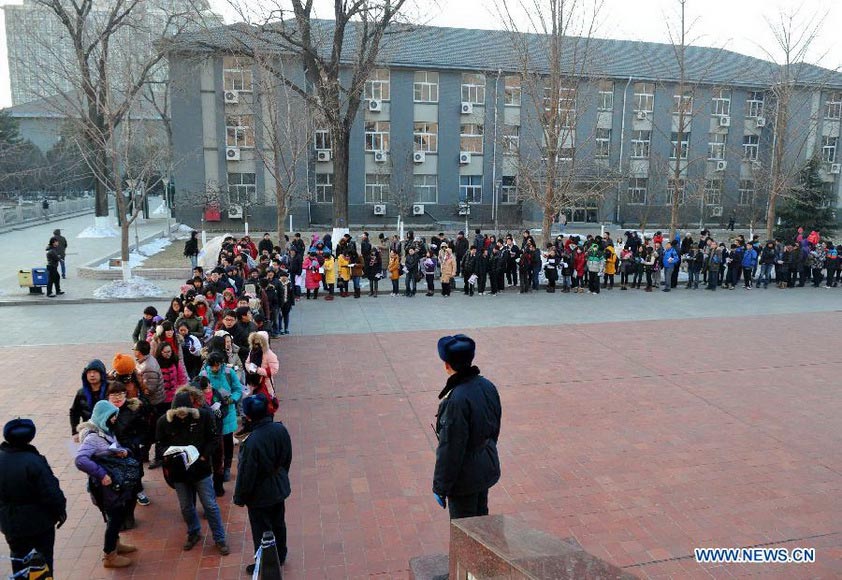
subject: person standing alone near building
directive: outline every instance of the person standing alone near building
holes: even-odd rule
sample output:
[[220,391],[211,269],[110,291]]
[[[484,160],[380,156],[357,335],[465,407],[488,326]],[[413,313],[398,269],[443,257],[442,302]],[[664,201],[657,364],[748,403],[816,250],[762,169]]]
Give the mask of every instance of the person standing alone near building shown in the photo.
[[496,387],[480,374],[480,370],[472,365],[476,347],[475,342],[465,334],[441,337],[437,346],[439,356],[449,377],[439,396],[440,401],[435,429],[438,443],[433,481],[433,492],[436,500],[442,508],[448,508],[451,519],[488,515],[488,490],[499,481],[501,472],[497,446],[501,422],[502,407]]

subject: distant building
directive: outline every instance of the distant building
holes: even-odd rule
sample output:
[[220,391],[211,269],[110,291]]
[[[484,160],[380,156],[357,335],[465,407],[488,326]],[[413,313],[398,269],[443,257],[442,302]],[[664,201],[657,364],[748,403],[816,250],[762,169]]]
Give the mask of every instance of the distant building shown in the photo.
[[[591,38],[598,68],[584,79],[569,78],[569,107],[577,110],[573,137],[560,147],[572,157],[622,176],[608,192],[566,208],[568,222],[668,223],[672,195],[686,196],[692,188],[695,201],[682,206],[682,221],[691,225],[724,223],[733,212],[739,221],[760,220],[765,208],[762,183],[768,180],[775,136],[772,82],[779,70],[773,63],[728,51],[695,46],[687,48],[687,82],[693,86],[693,99],[678,95],[679,71],[671,45]],[[416,207],[407,221],[414,224],[463,224],[463,208],[470,206],[470,223],[491,224],[494,209],[500,223],[511,224],[540,220],[540,209],[519,196],[518,160],[528,143],[542,140],[541,114],[527,98],[511,34],[501,31],[421,27],[387,37],[352,130],[349,181],[350,223],[388,226],[396,222],[390,191],[411,190]],[[257,70],[237,52],[236,28],[223,27],[178,38],[168,58],[173,77],[183,80],[171,96],[176,165],[177,206],[180,219],[197,225],[202,209],[195,195],[211,189],[228,189],[222,201],[241,220],[240,205],[254,205],[249,221],[257,228],[274,224],[272,179],[256,152],[267,146],[261,126]],[[794,167],[816,155],[821,158],[824,184],[839,201],[840,183],[839,139],[842,128],[842,74],[809,65],[800,65],[788,129],[788,142],[804,144],[786,149]],[[296,223],[329,224],[332,218],[333,168],[330,139],[325,131],[316,131],[299,183],[304,202],[294,209]],[[522,37],[535,51],[531,73],[548,73],[540,36]],[[668,170],[676,156],[697,161],[684,163],[681,179],[675,181]],[[676,127],[680,107],[690,119],[680,144]],[[297,56],[284,54],[284,67],[301,77]],[[329,39],[333,22],[319,20],[315,29]],[[353,34],[346,35],[348,63],[354,57]],[[540,160],[541,145],[528,153]]]

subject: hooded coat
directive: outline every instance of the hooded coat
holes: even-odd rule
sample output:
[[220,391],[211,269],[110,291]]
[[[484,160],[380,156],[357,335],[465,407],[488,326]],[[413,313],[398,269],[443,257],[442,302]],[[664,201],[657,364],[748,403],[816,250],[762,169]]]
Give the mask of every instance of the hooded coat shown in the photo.
[[279,370],[279,362],[277,356],[271,349],[269,345],[269,337],[267,331],[259,331],[251,334],[248,339],[249,347],[249,354],[246,360],[247,366],[251,361],[252,353],[257,346],[262,350],[262,358],[260,366],[269,378],[276,376]]
[[[172,446],[184,446],[193,445],[199,453],[200,457],[190,467],[187,472],[189,478],[193,481],[199,481],[211,475],[212,469],[210,461],[217,446],[219,437],[214,425],[214,418],[210,410],[191,407],[175,407],[159,418],[156,427],[156,441],[166,449]],[[229,412],[229,415],[234,415],[235,422],[237,414]],[[204,395],[199,392],[199,396],[203,401]]]
[[237,505],[253,508],[274,506],[289,497],[291,490],[288,473],[291,465],[292,453],[290,436],[284,425],[279,422],[273,422],[272,417],[266,417],[254,423],[251,433],[241,446],[233,502]]
[[200,374],[206,375],[213,389],[230,393],[231,402],[229,405],[229,410],[223,419],[222,431],[222,435],[233,433],[238,429],[236,405],[241,400],[243,388],[240,380],[236,372],[226,365],[220,366],[219,372],[214,372],[207,364],[203,369]]
[[89,476],[92,500],[102,511],[106,512],[133,499],[136,491],[132,489],[124,490],[116,490],[111,486],[101,486],[101,480],[110,473],[96,460],[103,457],[111,456],[120,451],[129,451],[118,443],[116,437],[109,427],[109,419],[120,410],[106,400],[92,415],[90,420],[80,424],[78,429],[81,443],[75,458],[75,467]]
[[[107,384],[107,379],[106,368],[103,362],[97,358],[89,362],[83,370],[81,378],[82,386],[77,392],[73,400],[69,413],[71,430],[71,434],[75,435],[80,422],[89,420],[94,406],[98,400],[106,400]],[[100,373],[101,381],[99,390],[93,393],[92,388],[87,379],[86,375],[88,370],[95,370]]]

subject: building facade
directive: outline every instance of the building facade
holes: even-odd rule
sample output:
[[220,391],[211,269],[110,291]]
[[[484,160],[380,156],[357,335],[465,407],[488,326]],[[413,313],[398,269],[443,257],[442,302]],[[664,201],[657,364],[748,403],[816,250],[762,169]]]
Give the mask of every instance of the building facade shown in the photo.
[[[558,89],[559,107],[569,128],[559,141],[561,173],[573,166],[596,168],[599,177],[583,179],[582,194],[572,195],[564,210],[568,222],[615,222],[629,226],[668,223],[672,196],[680,196],[680,221],[687,225],[716,225],[734,216],[739,223],[763,223],[774,143],[784,137],[787,162],[795,173],[813,155],[821,157],[824,184],[840,204],[840,158],[837,152],[842,124],[842,76],[816,67],[802,66],[786,103],[786,136],[774,135],[781,109],[771,90],[779,71],[772,63],[725,51],[688,47],[688,72],[681,83],[669,45],[595,40],[592,70],[585,76],[571,74]],[[465,223],[513,225],[541,220],[540,205],[524,193],[524,182],[541,185],[541,161],[546,155],[548,99],[552,99],[537,43],[531,71],[522,68],[507,32],[422,27],[390,40],[382,49],[378,66],[365,84],[363,102],[352,129],[348,194],[352,225],[391,225],[402,210],[407,223],[421,225]],[[175,140],[177,212],[182,220],[197,226],[213,190],[221,206],[223,223],[241,221],[244,210],[253,227],[270,228],[274,223],[272,174],[261,161],[261,149],[267,147],[258,68],[225,43],[226,28],[187,39],[169,54],[171,73],[185,82],[171,95]],[[294,227],[332,222],[333,164],[330,134],[316,123],[308,153],[299,165],[300,201],[293,210]],[[283,55],[286,71],[301,71],[293,55]]]

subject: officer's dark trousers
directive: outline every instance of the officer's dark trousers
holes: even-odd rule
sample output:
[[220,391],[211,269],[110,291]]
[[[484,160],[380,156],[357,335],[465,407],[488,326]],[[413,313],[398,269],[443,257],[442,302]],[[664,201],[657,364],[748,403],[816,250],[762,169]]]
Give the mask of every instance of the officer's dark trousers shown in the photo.
[[488,490],[474,494],[462,496],[447,496],[450,518],[457,519],[471,517],[488,515]]
[[[53,565],[53,558],[55,538],[55,529],[51,528],[43,533],[31,536],[21,537],[6,537],[10,550],[10,556],[13,558],[21,559],[28,555],[31,550],[36,549],[44,558],[54,576]],[[12,561],[12,568],[13,572],[17,572],[23,570],[24,566],[22,562]]]

